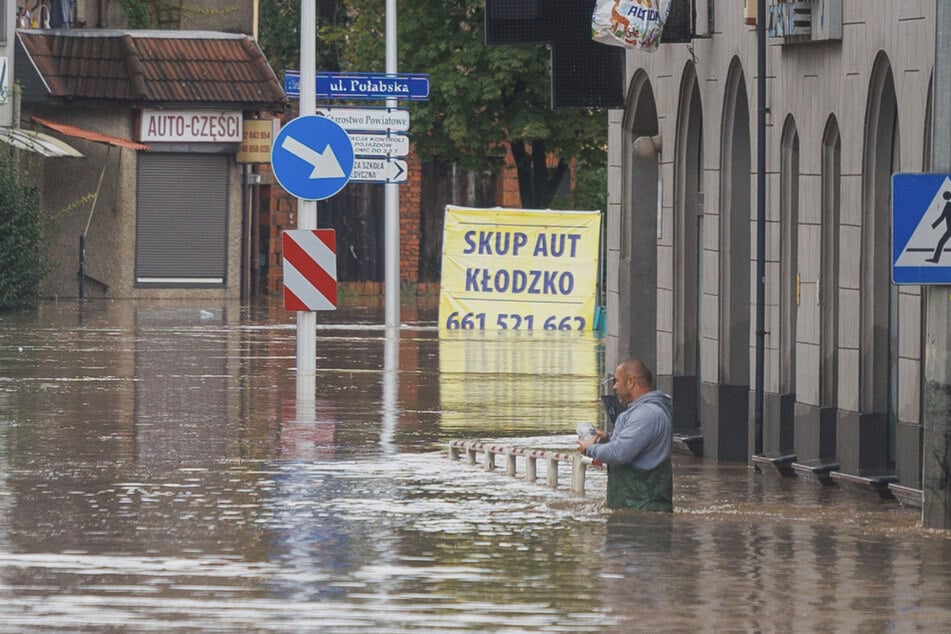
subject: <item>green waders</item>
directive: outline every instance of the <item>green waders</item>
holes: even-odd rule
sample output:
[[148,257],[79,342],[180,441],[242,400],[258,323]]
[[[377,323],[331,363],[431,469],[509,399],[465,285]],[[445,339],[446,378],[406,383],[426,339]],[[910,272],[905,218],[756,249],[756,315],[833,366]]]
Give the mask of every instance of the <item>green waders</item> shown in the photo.
[[610,509],[631,508],[648,511],[673,512],[672,496],[673,484],[671,459],[669,458],[651,470],[638,469],[629,465],[616,465],[608,464],[607,505]]

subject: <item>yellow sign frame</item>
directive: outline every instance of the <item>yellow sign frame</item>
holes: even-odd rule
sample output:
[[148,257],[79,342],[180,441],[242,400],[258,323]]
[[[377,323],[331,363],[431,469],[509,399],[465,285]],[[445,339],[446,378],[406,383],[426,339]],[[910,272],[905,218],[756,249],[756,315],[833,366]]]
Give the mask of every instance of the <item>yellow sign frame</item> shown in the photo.
[[535,330],[590,331],[594,329],[600,249],[601,211],[534,210],[497,208],[483,209],[447,206],[445,218],[439,315],[439,328],[449,330]]

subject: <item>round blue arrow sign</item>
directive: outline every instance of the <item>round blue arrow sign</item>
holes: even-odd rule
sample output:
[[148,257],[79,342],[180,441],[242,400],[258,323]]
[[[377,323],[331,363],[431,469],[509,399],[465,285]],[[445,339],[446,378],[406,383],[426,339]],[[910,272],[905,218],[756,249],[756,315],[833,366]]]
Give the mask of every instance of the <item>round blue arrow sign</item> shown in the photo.
[[341,126],[325,117],[314,115],[307,115],[292,120],[283,127],[273,143],[271,158],[273,172],[280,185],[289,193],[304,200],[322,200],[334,196],[347,184],[353,171],[354,161],[354,150],[349,136]]

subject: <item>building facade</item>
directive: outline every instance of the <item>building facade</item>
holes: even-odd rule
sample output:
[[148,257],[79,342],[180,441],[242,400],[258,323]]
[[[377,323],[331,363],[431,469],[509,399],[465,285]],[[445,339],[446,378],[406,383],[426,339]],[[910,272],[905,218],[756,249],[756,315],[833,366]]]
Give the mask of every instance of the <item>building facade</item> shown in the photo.
[[53,262],[42,292],[59,297],[147,298],[240,297],[250,255],[251,219],[247,189],[249,166],[238,161],[247,122],[283,110],[285,99],[281,86],[256,43],[246,35],[203,31],[138,31],[94,29],[18,29],[16,35],[15,75],[23,91],[18,127],[45,130],[76,147],[84,158],[45,158],[30,169],[48,225],[46,246]]
[[[927,171],[930,166],[930,99],[935,36],[934,0],[815,0],[795,3],[769,0],[766,86],[765,331],[763,454],[792,457],[799,465],[829,465],[834,472],[874,480],[884,478],[915,489],[921,488],[924,293],[917,287],[891,284],[891,180],[893,173]],[[675,433],[702,436],[703,456],[716,461],[748,461],[754,450],[754,377],[756,360],[757,82],[756,31],[742,2],[697,2],[697,35],[690,44],[664,44],[653,54],[630,50],[626,57],[626,107],[611,112],[609,141],[608,362],[633,353],[654,363],[660,386],[674,395]]]

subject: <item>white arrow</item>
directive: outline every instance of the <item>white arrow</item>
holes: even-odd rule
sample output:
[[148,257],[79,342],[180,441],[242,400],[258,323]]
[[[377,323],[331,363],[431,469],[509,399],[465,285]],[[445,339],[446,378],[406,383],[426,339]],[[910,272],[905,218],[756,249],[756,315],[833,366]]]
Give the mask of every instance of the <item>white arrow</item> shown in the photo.
[[403,161],[391,161],[395,164],[396,170],[395,174],[388,176],[388,180],[391,182],[401,182],[406,180],[404,174],[406,170],[406,163]]
[[314,167],[309,179],[328,178],[345,178],[346,176],[329,142],[323,153],[318,152],[288,135],[282,141],[282,148]]

